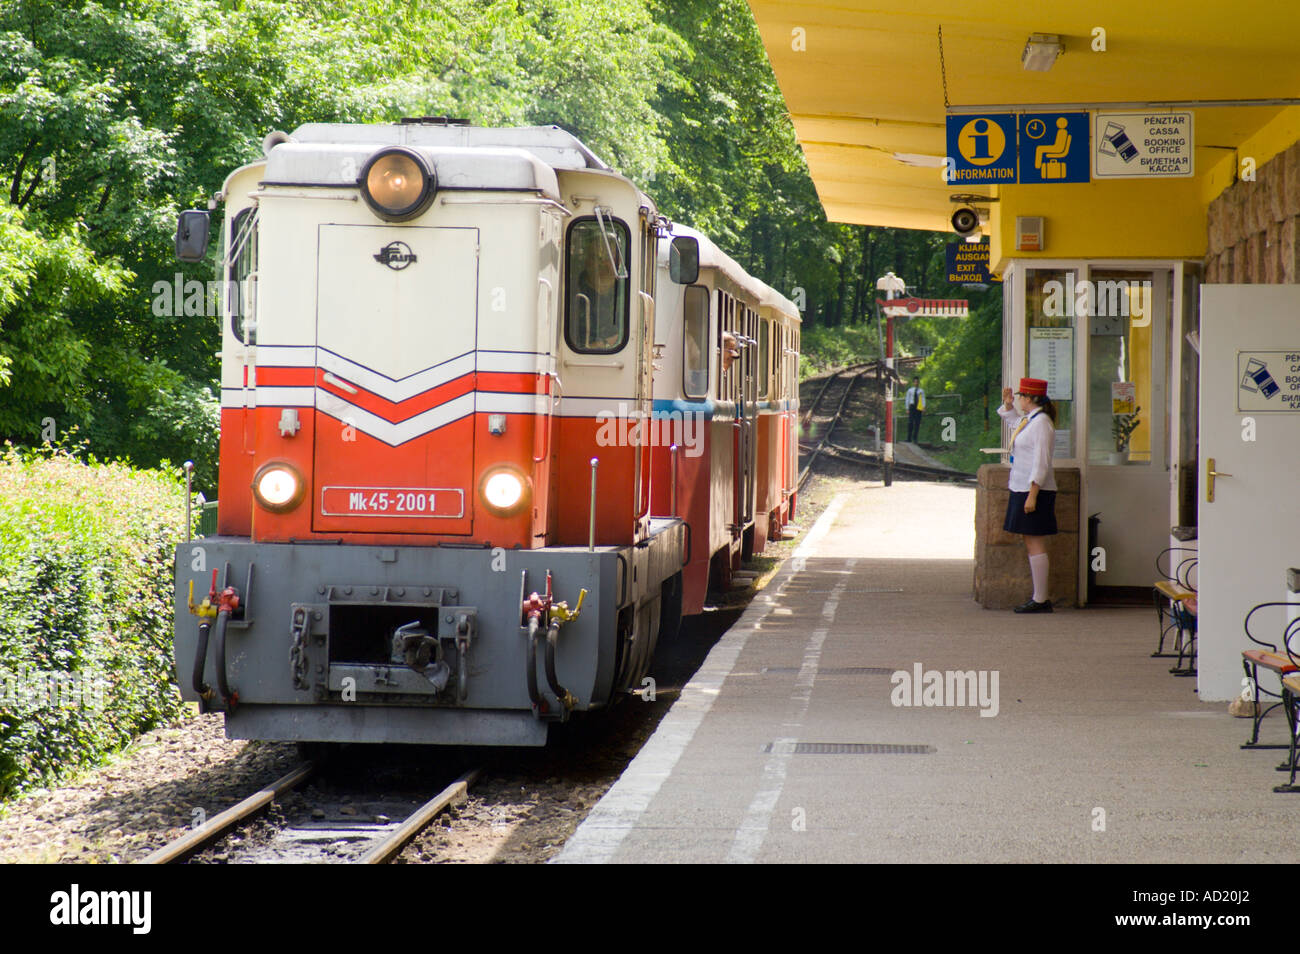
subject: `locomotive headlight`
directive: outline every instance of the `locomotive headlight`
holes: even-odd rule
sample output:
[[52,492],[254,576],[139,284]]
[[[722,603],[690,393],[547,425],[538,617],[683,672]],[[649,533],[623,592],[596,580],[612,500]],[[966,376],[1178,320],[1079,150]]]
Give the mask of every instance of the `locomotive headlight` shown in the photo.
[[265,465],[259,469],[254,478],[253,487],[254,496],[264,508],[273,512],[282,513],[291,510],[301,502],[305,489],[305,484],[298,472],[291,466],[283,462],[273,462]]
[[486,471],[480,483],[480,495],[487,509],[497,516],[513,516],[525,508],[529,501],[529,483],[526,477],[511,467],[499,467]]
[[405,148],[393,148],[377,152],[363,167],[359,180],[361,192],[367,203],[380,217],[390,221],[400,221],[412,218],[424,211],[432,200],[436,191],[436,173],[418,153]]

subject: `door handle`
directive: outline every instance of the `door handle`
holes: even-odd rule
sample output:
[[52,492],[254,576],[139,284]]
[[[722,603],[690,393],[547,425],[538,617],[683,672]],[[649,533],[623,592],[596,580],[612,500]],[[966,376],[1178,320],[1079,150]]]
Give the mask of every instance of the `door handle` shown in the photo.
[[1214,502],[1215,477],[1232,477],[1231,473],[1215,471],[1215,458],[1207,458],[1207,502],[1210,503]]

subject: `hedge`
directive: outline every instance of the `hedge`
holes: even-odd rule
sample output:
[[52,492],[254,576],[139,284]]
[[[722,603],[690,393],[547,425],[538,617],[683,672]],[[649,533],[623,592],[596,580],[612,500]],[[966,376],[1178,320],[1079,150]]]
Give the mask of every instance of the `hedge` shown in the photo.
[[176,720],[182,710],[171,661],[174,547],[184,534],[184,486],[180,479],[159,471],[140,471],[120,463],[83,462],[62,450],[18,451],[7,444],[0,456],[0,798],[51,783],[119,749],[145,730]]

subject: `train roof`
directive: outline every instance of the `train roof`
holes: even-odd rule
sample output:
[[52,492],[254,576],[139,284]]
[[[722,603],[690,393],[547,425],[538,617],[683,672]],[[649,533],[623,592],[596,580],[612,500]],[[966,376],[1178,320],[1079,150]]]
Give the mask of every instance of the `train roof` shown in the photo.
[[516,148],[530,152],[553,169],[577,170],[582,169],[613,170],[574,135],[557,126],[505,127],[501,128],[407,122],[394,124],[309,123],[300,126],[291,133],[291,140],[301,143],[337,144],[350,143],[375,146],[390,145],[439,148]]
[[[700,267],[715,269],[739,286],[750,292],[758,301],[761,306],[766,305],[800,320],[798,308],[785,296],[746,271],[704,234],[688,226],[675,222],[672,227],[672,234],[695,237],[700,246]],[[666,256],[668,243],[665,243],[661,256]]]
[[775,289],[765,285],[766,293],[760,302],[761,306],[769,307],[788,316],[798,323],[802,320],[798,308],[792,301]]
[[[445,147],[405,144],[435,168],[439,190],[476,189],[532,192],[543,194],[558,201],[560,194],[555,170],[532,152],[517,148]],[[355,185],[357,172],[383,143],[329,140],[321,142],[302,141],[282,142],[271,149],[267,158],[264,182],[269,185],[330,186]]]

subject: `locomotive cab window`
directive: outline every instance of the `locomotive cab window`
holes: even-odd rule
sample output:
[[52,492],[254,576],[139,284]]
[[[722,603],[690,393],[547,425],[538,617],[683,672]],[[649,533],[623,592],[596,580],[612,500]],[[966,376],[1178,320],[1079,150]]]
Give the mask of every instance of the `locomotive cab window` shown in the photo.
[[589,217],[576,220],[569,229],[566,268],[566,342],[572,350],[582,353],[613,353],[622,349],[628,340],[629,271],[627,267],[630,230],[619,219]]
[[242,343],[246,343],[244,322],[249,314],[255,289],[258,247],[258,223],[255,208],[249,207],[240,211],[231,223],[228,259],[229,263],[228,279],[223,290],[227,296],[232,334]]

